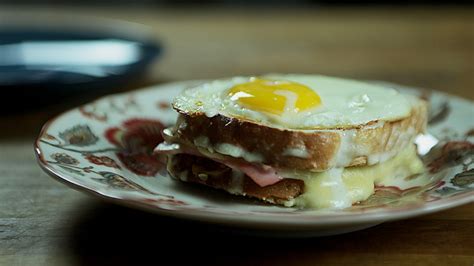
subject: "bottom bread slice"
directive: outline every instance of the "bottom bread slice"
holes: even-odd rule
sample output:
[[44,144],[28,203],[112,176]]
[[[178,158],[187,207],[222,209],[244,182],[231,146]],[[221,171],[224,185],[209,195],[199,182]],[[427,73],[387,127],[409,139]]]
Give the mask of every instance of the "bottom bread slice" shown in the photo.
[[176,154],[168,156],[168,164],[167,169],[171,176],[182,181],[203,184],[215,188],[224,190],[233,194],[256,198],[271,203],[284,205],[300,195],[304,192],[304,180],[286,178],[275,184],[269,186],[261,187],[250,178],[241,172],[232,169],[222,164],[207,158],[188,154]]

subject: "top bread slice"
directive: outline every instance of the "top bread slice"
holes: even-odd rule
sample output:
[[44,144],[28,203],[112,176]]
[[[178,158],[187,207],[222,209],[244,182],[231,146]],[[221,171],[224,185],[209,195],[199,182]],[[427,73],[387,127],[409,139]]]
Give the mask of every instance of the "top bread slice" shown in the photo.
[[[423,100],[413,96],[408,96],[412,105],[411,112],[406,117],[392,121],[374,120],[364,124],[341,128],[307,129],[303,130],[295,129],[284,129],[261,124],[257,122],[239,117],[231,117],[221,114],[208,117],[205,113],[184,111],[177,106],[173,105],[179,116],[173,132],[173,138],[183,144],[205,149],[209,152],[238,158],[255,163],[260,163],[280,169],[286,169],[312,171],[325,171],[334,167],[344,167],[373,165],[388,160],[408,145],[412,143],[417,135],[425,131],[427,122],[427,103]],[[223,151],[220,147],[233,148],[235,152],[227,150]]]

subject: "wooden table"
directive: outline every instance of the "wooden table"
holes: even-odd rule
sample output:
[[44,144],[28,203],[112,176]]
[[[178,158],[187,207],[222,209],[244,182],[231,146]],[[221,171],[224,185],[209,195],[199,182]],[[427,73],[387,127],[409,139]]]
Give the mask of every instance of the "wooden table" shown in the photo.
[[[54,181],[40,170],[33,155],[32,143],[42,124],[67,106],[43,110],[30,114],[0,117],[2,128],[0,135],[0,265],[39,265],[204,264],[230,264],[273,265],[298,264],[311,265],[356,263],[360,265],[474,265],[474,203],[435,214],[397,222],[386,223],[370,229],[344,235],[311,239],[265,239],[240,236],[227,231],[217,232],[207,225],[175,220],[108,204],[74,191]],[[156,36],[164,42],[166,52],[147,77],[132,87],[164,81],[274,72],[302,72],[344,76],[353,78],[386,80],[404,84],[436,89],[474,99],[474,34],[472,9],[380,9],[246,10],[180,10],[60,8],[27,8],[29,14],[61,14],[64,20],[73,15],[84,15],[123,19],[149,25]],[[6,14],[23,15],[19,11],[26,8],[0,7],[0,19]]]

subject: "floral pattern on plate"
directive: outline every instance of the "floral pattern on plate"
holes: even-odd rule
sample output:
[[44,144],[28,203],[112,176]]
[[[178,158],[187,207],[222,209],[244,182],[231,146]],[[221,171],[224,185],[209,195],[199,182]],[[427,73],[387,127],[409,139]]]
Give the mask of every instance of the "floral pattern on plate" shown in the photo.
[[[249,199],[245,199],[190,184],[183,184],[168,177],[165,167],[165,159],[152,155],[153,148],[162,141],[161,130],[174,123],[176,116],[170,105],[172,98],[181,90],[200,81],[191,81],[161,85],[136,92],[105,97],[65,113],[45,125],[36,143],[36,152],[41,166],[52,176],[74,187],[126,205],[138,207],[163,214],[212,222],[253,227],[265,225],[277,228],[317,228],[355,224],[360,228],[363,224],[372,224],[419,215],[468,203],[474,201],[474,123],[472,119],[474,104],[466,100],[438,93],[421,94],[429,99],[431,103],[429,133],[440,142],[422,157],[431,177],[429,185],[404,188],[395,186],[377,187],[374,196],[345,210],[303,210],[268,205]],[[391,85],[407,93],[420,93],[417,90]]]

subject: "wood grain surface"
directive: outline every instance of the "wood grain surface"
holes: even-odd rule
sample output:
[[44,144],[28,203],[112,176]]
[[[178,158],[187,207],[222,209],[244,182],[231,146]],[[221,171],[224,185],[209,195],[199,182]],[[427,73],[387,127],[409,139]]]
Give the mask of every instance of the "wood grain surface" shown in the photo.
[[[198,264],[239,265],[243,264],[254,265],[469,265],[474,265],[474,203],[430,215],[380,225],[370,229],[338,236],[307,239],[272,239],[242,236],[226,229],[193,222],[175,220],[105,203],[73,190],[53,180],[40,170],[33,153],[33,142],[43,123],[52,116],[87,99],[79,99],[73,103],[67,103],[21,115],[1,115],[0,150],[0,265],[194,265]],[[0,22],[9,14],[24,20],[34,16],[60,22],[74,16],[86,16],[122,19],[150,26],[151,32],[165,45],[165,53],[144,79],[117,89],[128,90],[159,82],[200,78],[212,78],[242,74],[258,74],[270,72],[292,72],[319,73],[363,79],[383,80],[444,91],[474,100],[474,25],[472,8],[426,8],[404,9],[389,8],[240,10],[222,9],[159,9],[19,7],[0,7]]]

